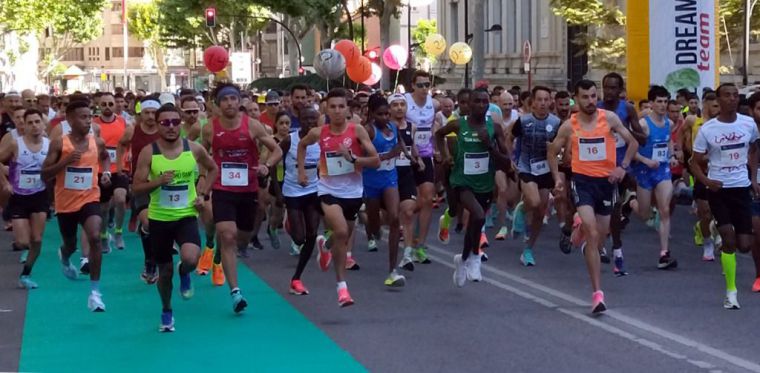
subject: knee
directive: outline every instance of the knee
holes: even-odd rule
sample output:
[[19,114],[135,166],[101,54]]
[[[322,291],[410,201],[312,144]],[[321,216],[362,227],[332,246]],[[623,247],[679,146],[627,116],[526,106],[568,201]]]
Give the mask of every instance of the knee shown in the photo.
[[660,215],[660,219],[669,219],[670,217],[671,212],[670,205],[666,205],[668,206],[663,206],[662,208],[658,208],[659,213]]
[[432,205],[432,196],[422,194],[417,197],[419,202],[420,203],[424,206]]
[[347,241],[349,236],[348,229],[347,227],[340,227],[342,228],[333,229],[332,238],[337,242],[342,242]]
[[587,239],[588,241],[597,242],[598,242],[599,238],[600,238],[600,234],[599,230],[595,227],[591,227],[593,228],[588,228],[586,233]]
[[115,207],[124,207],[126,202],[126,193],[115,193],[113,197],[113,201],[115,205]]
[[183,253],[181,256],[181,260],[184,265],[193,267],[193,269],[197,265],[199,257],[199,250],[189,250],[193,253]]
[[235,231],[231,230],[226,230],[226,229],[221,231],[217,231],[217,237],[221,242],[225,244],[225,246],[230,245],[234,245],[237,239],[237,235]]
[[541,208],[542,206],[540,197],[535,199],[533,198],[527,198],[525,199],[524,200],[524,206],[526,210],[530,210],[535,211]]

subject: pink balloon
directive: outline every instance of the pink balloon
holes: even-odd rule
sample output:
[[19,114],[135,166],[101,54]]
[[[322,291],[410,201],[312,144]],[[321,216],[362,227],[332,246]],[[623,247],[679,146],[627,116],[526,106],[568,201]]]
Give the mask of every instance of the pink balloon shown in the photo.
[[370,77],[365,81],[362,83],[365,85],[371,86],[377,84],[380,80],[382,76],[382,71],[381,67],[377,64],[376,63],[372,63],[371,68],[372,73]]
[[408,58],[408,54],[406,48],[399,45],[392,45],[383,52],[383,63],[389,68],[395,70],[401,70],[406,63]]

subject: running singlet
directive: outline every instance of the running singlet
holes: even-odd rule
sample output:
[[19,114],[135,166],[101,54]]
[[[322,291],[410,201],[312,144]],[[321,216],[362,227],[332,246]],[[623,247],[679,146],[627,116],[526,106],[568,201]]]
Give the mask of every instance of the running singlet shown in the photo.
[[530,174],[538,176],[550,173],[547,158],[547,144],[553,141],[561,124],[559,118],[550,113],[545,119],[538,119],[532,114],[527,114],[520,117],[512,128],[512,132],[515,137],[520,139],[519,144],[520,145],[519,156],[517,164],[518,172]]
[[[131,169],[135,171],[140,152],[144,147],[156,141],[159,137],[158,131],[152,134],[148,134],[144,132],[141,125],[136,125],[134,128],[133,136],[132,136],[130,152],[131,160],[127,165],[131,165]],[[125,167],[125,171],[129,171],[129,167]],[[125,155],[125,159],[128,157]]]
[[[665,118],[664,127],[658,127],[648,115],[645,119],[650,131],[646,143],[638,148],[638,153],[644,157],[659,162],[658,170],[662,171],[670,168],[669,164],[670,158],[669,150],[670,136],[670,120]],[[647,171],[651,170],[648,166],[638,161],[633,167],[640,171]]]
[[[99,202],[100,196],[100,192],[97,175],[99,160],[97,144],[94,135],[87,135],[88,146],[87,149],[81,156],[79,161],[73,164],[67,165],[62,172],[55,176],[55,210],[59,213],[63,213],[78,212],[85,204],[93,202]],[[67,158],[75,149],[68,134],[62,138],[61,160]]]
[[[624,127],[630,131],[629,118],[629,113],[627,109],[627,103],[623,100],[619,100],[614,112],[619,118]],[[627,145],[622,137],[617,133],[613,134],[615,140],[616,156],[616,161],[618,165],[621,163],[624,158],[627,151]],[[604,109],[604,102],[599,101],[598,108]]]
[[421,107],[416,104],[411,94],[407,93],[405,97],[408,109],[406,115],[406,120],[416,125],[416,131],[414,141],[414,145],[418,148],[419,156],[425,158],[432,157],[433,153],[433,138],[432,129],[435,113],[432,97],[427,95],[425,104]]
[[[384,160],[381,160],[380,166],[376,169],[368,168],[363,169],[362,174],[364,184],[380,187],[384,187],[390,185],[396,185],[398,180],[396,169],[396,157]],[[395,125],[388,123],[387,125],[391,130],[391,134],[388,138],[382,130],[376,127],[374,129],[375,135],[372,141],[375,148],[380,156],[392,151],[398,143],[398,133]]]
[[[678,144],[678,140],[681,136],[685,121],[684,119],[680,119],[678,123],[671,127],[670,139],[673,146],[674,151],[683,151]],[[672,176],[673,175],[679,176],[683,174],[684,164],[679,161],[675,167],[670,167]]]
[[255,141],[251,137],[249,129],[249,117],[243,114],[238,128],[230,130],[223,128],[218,118],[214,118],[212,122],[213,128],[213,136],[211,140],[214,160],[219,170],[219,175],[213,185],[213,190],[236,192],[256,192],[258,188],[257,172],[259,151]]
[[[405,174],[406,170],[411,172],[411,159],[407,158],[404,152],[401,152],[396,160],[396,166],[398,174],[399,180],[413,174]],[[407,152],[410,156],[412,153],[412,142],[413,144],[412,131],[413,125],[407,121],[405,129],[398,129],[398,134],[400,139],[404,142]]]
[[21,195],[31,195],[46,189],[45,183],[41,178],[41,173],[42,165],[48,153],[49,145],[50,142],[48,138],[42,137],[42,146],[38,152],[32,152],[27,145],[23,137],[17,138],[18,149],[18,153],[15,160],[11,161],[9,165],[9,180],[11,183],[14,194]]
[[752,118],[738,113],[736,121],[729,123],[722,122],[715,118],[705,123],[700,129],[693,145],[694,153],[706,153],[708,160],[708,178],[722,182],[722,188],[730,188],[749,187],[750,183],[747,164],[748,158],[749,146],[758,139],[758,129]]
[[573,131],[571,137],[571,150],[572,156],[571,167],[574,174],[579,174],[591,177],[608,177],[616,166],[616,156],[615,139],[608,124],[606,116],[606,110],[598,109],[596,115],[597,121],[595,127],[590,131],[584,131],[581,125],[577,118],[577,113],[572,114],[570,120]]
[[347,123],[344,132],[338,135],[331,133],[329,125],[324,125],[321,129],[319,144],[320,148],[318,195],[331,195],[338,198],[362,198],[363,192],[362,174],[356,165],[348,161],[339,152],[341,143],[355,156],[363,156],[363,151],[356,135],[356,123]]
[[100,126],[100,135],[103,140],[110,159],[110,172],[116,172],[117,147],[124,134],[127,125],[125,120],[119,116],[115,116],[115,120],[112,122],[104,122],[99,116],[92,120]]
[[307,147],[304,167],[308,182],[306,187],[301,186],[298,181],[297,155],[298,145],[300,141],[300,137],[298,131],[290,133],[291,141],[289,151],[284,157],[285,172],[283,181],[282,192],[285,197],[297,197],[317,193],[317,185],[319,181],[317,169],[320,158],[320,147],[318,143],[312,144]]
[[[466,187],[477,193],[490,193],[494,190],[495,167],[488,151],[490,144],[483,144],[478,136],[477,131],[471,128],[466,118],[459,118],[459,129],[457,138],[457,150],[450,178],[450,183],[452,187]],[[487,117],[485,125],[488,133],[489,138],[492,142],[494,138],[494,125],[491,119]]]
[[150,201],[148,209],[148,215],[149,219],[161,221],[176,221],[182,218],[198,216],[198,212],[194,205],[196,198],[196,190],[195,183],[197,175],[197,163],[191,150],[187,139],[182,139],[183,150],[176,159],[168,159],[162,154],[156,142],[152,143],[152,154],[149,178],[153,180],[160,178],[164,171],[174,170],[174,177],[171,183],[167,185],[162,185],[150,192]]

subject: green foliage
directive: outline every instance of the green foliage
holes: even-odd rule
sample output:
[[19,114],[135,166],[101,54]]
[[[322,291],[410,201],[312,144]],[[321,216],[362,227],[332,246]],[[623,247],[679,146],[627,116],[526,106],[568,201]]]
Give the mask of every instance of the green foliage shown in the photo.
[[[741,49],[743,44],[744,30],[745,0],[721,0],[719,10],[720,20],[720,45],[722,52],[732,48],[732,58],[737,52],[741,53]],[[758,6],[758,0],[752,0],[752,14],[750,18],[750,34],[756,36],[760,34],[760,6]],[[732,73],[736,71],[737,65],[741,65],[741,58],[738,57],[722,60],[721,73]]]
[[141,3],[129,3],[127,14],[128,22],[127,24],[129,33],[142,40],[158,43],[161,41],[160,37],[162,29],[157,4],[153,1]]
[[434,56],[427,53],[422,46],[429,35],[437,33],[437,20],[430,20],[422,19],[417,22],[417,24],[412,31],[412,37],[413,43],[419,43],[421,46],[415,49],[414,52],[416,58],[427,58],[433,60]]

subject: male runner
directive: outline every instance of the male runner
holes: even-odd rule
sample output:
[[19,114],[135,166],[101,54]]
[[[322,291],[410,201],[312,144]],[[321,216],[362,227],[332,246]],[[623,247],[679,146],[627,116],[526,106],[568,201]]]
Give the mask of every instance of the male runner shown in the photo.
[[[572,250],[572,243],[571,238],[575,209],[575,205],[573,204],[571,192],[568,187],[563,193],[553,193],[554,199],[554,205],[557,211],[557,216],[561,233],[559,243],[560,250],[565,254],[569,254]],[[566,91],[560,91],[556,93],[554,100],[555,114],[560,120],[561,125],[570,125],[568,121],[571,115],[571,101],[570,94]],[[562,151],[558,167],[560,172],[560,176],[567,185],[571,178],[571,171],[570,164],[571,160],[570,149],[568,148]]]
[[[756,277],[752,287],[752,292],[760,292],[760,195],[753,192],[752,211],[752,218],[753,230],[755,241],[752,247],[753,253],[753,259],[756,273]],[[756,92],[748,99],[748,103],[750,106],[752,115],[756,125],[760,128],[760,93]],[[758,159],[760,152],[754,152],[754,157],[750,159],[750,166],[756,169],[760,164],[760,159]],[[757,182],[757,176],[753,179]]]
[[[561,126],[557,136],[548,149],[547,158],[555,183],[555,193],[564,193],[565,183],[559,171],[557,158],[563,148],[572,148],[572,180],[571,185],[577,210],[582,221],[582,228],[587,239],[584,255],[592,286],[592,313],[599,313],[605,311],[604,295],[601,290],[599,249],[606,238],[609,229],[610,219],[616,194],[615,184],[622,179],[638,147],[637,142],[615,114],[597,106],[597,89],[594,81],[582,80],[575,85],[575,98],[580,111],[572,115],[568,125]],[[627,145],[627,150],[620,164],[616,163],[616,132]]]

